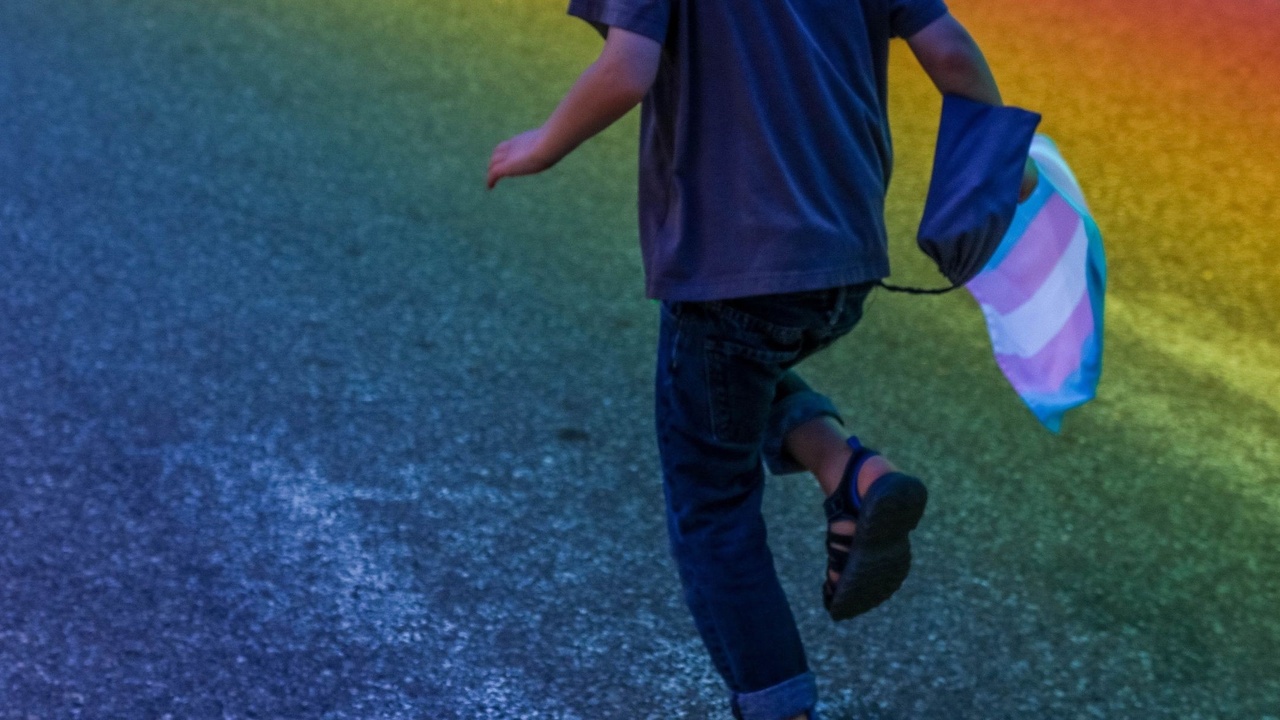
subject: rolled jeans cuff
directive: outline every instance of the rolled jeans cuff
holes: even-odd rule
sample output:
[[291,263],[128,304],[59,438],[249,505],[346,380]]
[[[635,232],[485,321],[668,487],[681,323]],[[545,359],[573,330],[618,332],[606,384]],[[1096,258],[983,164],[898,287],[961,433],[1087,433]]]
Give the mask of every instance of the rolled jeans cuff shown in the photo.
[[788,395],[772,407],[762,448],[765,465],[773,475],[783,475],[807,471],[785,448],[783,439],[791,430],[817,417],[828,416],[844,426],[844,421],[829,398],[815,391],[806,389]]
[[734,713],[738,720],[787,720],[803,713],[808,713],[809,720],[818,720],[815,709],[817,698],[816,680],[814,673],[808,672],[757,692],[735,694],[733,698]]

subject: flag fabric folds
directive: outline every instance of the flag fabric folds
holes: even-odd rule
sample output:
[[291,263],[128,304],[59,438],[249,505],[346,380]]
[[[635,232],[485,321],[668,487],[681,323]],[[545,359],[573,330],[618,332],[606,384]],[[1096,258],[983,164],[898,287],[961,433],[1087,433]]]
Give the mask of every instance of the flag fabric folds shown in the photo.
[[981,271],[965,285],[983,310],[998,366],[1037,418],[1051,431],[1059,433],[1065,412],[1094,398],[1101,373],[1106,266],[1102,238],[1074,175],[1051,138],[1037,133],[1031,143],[1030,154],[1040,173],[1038,188],[1018,207],[1005,235]]

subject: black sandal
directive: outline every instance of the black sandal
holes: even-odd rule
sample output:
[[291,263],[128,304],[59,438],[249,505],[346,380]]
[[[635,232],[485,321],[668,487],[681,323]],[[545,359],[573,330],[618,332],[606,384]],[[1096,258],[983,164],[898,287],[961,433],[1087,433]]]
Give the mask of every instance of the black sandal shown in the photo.
[[[842,520],[856,521],[855,532],[851,535],[827,531],[828,574],[823,586],[824,605],[835,621],[851,618],[871,610],[885,601],[901,586],[910,569],[911,557],[908,535],[918,524],[927,503],[927,490],[920,480],[899,472],[891,472],[874,481],[864,497],[858,497],[857,478],[864,463],[879,453],[862,446],[855,436],[846,441],[854,452],[837,489],[823,504],[829,524]],[[834,582],[829,578],[832,572],[839,572],[839,580]]]

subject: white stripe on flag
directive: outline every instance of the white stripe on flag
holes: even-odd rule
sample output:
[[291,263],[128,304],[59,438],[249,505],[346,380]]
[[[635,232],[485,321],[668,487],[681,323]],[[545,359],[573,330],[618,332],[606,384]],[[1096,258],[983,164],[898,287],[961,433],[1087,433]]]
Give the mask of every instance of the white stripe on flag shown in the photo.
[[1001,332],[992,336],[994,353],[1028,358],[1035,355],[1060,332],[1087,291],[1085,266],[1088,248],[1088,238],[1084,223],[1079,223],[1070,243],[1053,270],[1043,283],[1028,300],[1016,309],[1002,316],[985,306],[983,311],[997,321],[988,325],[992,328],[1001,327]]
[[1071,199],[1081,209],[1088,213],[1088,206],[1084,198],[1083,193],[1074,174],[1052,141],[1045,136],[1037,135],[1033,140],[1030,154],[1040,165],[1040,169],[1047,175],[1054,188]]

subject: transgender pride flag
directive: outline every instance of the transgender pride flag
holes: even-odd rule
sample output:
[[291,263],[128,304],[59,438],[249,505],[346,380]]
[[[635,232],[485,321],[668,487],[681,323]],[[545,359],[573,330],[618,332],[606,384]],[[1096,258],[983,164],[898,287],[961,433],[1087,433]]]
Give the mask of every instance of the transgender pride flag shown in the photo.
[[1065,412],[1094,398],[1101,371],[1104,299],[1106,271],[1101,234],[1089,211],[1077,181],[1052,140],[1037,133],[1029,151],[1040,172],[1040,182],[1032,196],[1019,205],[1010,228],[981,272],[965,285],[982,307],[999,367],[1035,415],[1050,431],[1059,432]]

